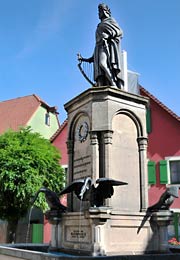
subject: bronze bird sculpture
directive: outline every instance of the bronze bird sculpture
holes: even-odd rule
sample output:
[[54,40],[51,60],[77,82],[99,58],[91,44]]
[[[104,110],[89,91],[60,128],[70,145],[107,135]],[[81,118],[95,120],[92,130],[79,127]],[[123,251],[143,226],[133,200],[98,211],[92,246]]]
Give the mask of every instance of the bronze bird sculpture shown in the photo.
[[31,202],[32,204],[33,205],[37,198],[40,192],[43,192],[45,195],[46,201],[51,211],[52,210],[58,210],[62,212],[65,212],[67,208],[63,205],[60,203],[59,198],[55,192],[47,188],[43,187],[41,188],[40,188],[36,194]]
[[[92,179],[90,177],[86,177],[88,178],[77,180],[76,180],[70,184],[64,189],[60,192],[60,196],[61,195],[68,193],[74,192],[78,198],[79,199],[83,201],[89,201],[92,208],[93,207],[98,207],[103,206],[104,202],[105,199],[109,198],[114,194],[114,190],[113,186],[125,185],[129,184],[128,183],[108,178],[100,178],[96,180],[95,184],[93,183]],[[97,188],[95,185],[96,184],[97,184]]]

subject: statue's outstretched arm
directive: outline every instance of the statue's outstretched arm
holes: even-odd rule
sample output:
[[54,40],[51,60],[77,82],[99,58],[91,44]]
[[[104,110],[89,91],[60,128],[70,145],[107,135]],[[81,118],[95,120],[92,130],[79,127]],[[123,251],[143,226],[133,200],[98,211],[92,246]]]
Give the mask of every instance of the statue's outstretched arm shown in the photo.
[[78,60],[79,62],[83,62],[83,61],[91,63],[94,62],[94,56],[93,56],[89,58],[83,58],[79,52],[77,55],[78,56]]

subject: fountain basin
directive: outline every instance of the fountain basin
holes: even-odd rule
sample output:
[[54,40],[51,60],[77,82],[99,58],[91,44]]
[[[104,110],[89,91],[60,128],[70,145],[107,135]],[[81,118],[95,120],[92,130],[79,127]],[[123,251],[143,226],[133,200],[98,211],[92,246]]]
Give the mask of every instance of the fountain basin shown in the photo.
[[171,254],[173,253],[165,254],[156,254],[134,255],[125,255],[103,256],[83,256],[70,254],[62,252],[48,252],[49,245],[45,244],[16,244],[12,245],[8,244],[3,244],[5,245],[0,245],[0,260],[60,260],[58,259],[69,260],[71,259],[76,260],[85,260],[89,259],[98,260],[179,260],[180,258],[180,254]]
[[65,254],[62,252],[49,252],[49,244],[34,244],[28,243],[30,244],[21,243],[23,244],[4,244],[0,245],[0,260],[23,260],[27,259],[32,260],[48,260],[53,259],[51,260],[62,259],[68,259],[72,257],[70,254]]

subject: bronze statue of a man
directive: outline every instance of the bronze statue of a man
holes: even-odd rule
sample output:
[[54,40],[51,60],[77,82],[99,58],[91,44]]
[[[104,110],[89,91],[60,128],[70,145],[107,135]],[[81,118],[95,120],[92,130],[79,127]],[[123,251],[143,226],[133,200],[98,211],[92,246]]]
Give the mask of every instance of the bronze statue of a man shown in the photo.
[[123,81],[121,73],[121,64],[120,49],[119,42],[123,35],[123,32],[116,21],[111,17],[111,12],[108,6],[104,4],[99,4],[98,8],[99,14],[99,19],[102,21],[98,25],[96,31],[96,44],[93,56],[87,59],[80,56],[79,61],[94,62],[94,79],[97,86],[103,86],[107,85],[114,86],[121,88],[123,84]]

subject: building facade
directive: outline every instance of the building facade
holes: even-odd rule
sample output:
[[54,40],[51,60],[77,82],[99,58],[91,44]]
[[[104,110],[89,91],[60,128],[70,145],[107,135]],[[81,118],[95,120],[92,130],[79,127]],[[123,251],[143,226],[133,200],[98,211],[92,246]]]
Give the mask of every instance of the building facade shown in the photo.
[[26,96],[13,99],[0,102],[0,134],[1,134],[10,129],[17,131],[21,127],[31,126],[32,131],[40,133],[44,138],[49,139],[53,136],[55,132],[59,129],[60,125],[58,117],[57,107],[53,106],[53,107],[50,106],[44,101],[39,97],[34,94],[32,95]]
[[[2,134],[10,129],[14,131],[18,131],[21,127],[25,127],[30,126],[33,132],[37,132],[41,134],[44,138],[49,139],[56,133],[60,126],[57,109],[55,106],[51,107],[37,95],[33,94],[33,95],[26,96],[0,102],[0,122],[1,120],[0,129],[0,134]],[[31,221],[30,240],[27,242],[43,242],[43,235],[44,217],[41,209],[33,208],[31,216]],[[28,226],[29,216],[20,221],[17,228],[16,236],[17,242],[25,242],[27,233],[26,231]],[[0,243],[6,243],[6,231],[7,223],[0,220]],[[47,236],[50,238],[50,235]]]
[[[150,105],[147,114],[148,142],[148,155],[149,163],[148,161],[149,183],[149,205],[153,204],[158,200],[160,196],[165,190],[167,186],[176,184],[180,184],[180,118],[169,109],[163,104],[155,97],[142,87],[140,89],[141,95],[148,97],[150,101]],[[172,209],[177,210],[180,208],[180,198],[174,200],[174,202],[171,207]]]

